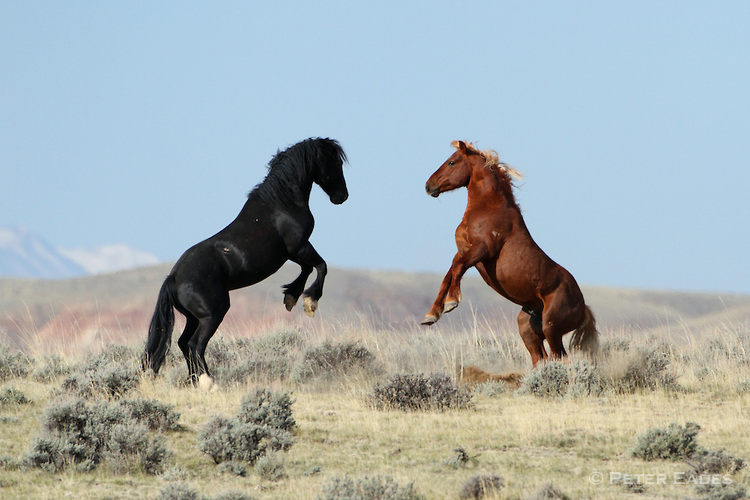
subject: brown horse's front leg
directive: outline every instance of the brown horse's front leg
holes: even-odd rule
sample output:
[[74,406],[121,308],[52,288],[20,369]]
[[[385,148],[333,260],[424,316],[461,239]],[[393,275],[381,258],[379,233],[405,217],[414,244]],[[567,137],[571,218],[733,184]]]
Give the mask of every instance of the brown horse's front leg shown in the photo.
[[444,310],[446,296],[451,283],[453,273],[452,272],[453,267],[451,265],[451,268],[448,272],[443,280],[436,299],[429,312],[425,316],[421,324],[427,326],[431,325],[437,322],[442,315]]
[[467,270],[486,257],[487,253],[486,246],[482,244],[477,245],[473,245],[465,252],[460,252],[455,255],[451,266],[443,281],[435,302],[430,310],[425,317],[422,323],[424,325],[431,325],[438,321],[442,314],[449,312],[456,308],[459,304],[461,300],[461,296],[460,283],[463,276]]

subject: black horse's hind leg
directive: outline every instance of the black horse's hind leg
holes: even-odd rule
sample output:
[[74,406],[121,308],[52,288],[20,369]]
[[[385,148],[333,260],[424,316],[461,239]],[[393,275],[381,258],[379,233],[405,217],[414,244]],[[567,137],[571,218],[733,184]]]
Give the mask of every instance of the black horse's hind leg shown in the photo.
[[307,280],[313,269],[314,268],[310,265],[298,262],[292,258],[292,260],[300,265],[302,269],[300,275],[292,282],[283,286],[284,294],[284,303],[287,310],[291,311],[296,304],[299,298],[302,294]]
[[190,383],[196,384],[202,374],[210,375],[204,356],[207,344],[218,328],[230,306],[229,293],[221,286],[212,291],[203,289],[198,292],[195,288],[191,288],[190,292],[181,297],[181,311],[186,317],[187,321],[185,329],[179,340],[178,344],[184,355],[187,363]]
[[197,383],[202,375],[204,374],[210,377],[210,373],[205,360],[205,351],[209,341],[216,331],[223,318],[227,311],[225,309],[222,313],[200,319],[198,328],[189,343],[189,350],[190,356],[188,362],[191,382]]
[[189,344],[199,325],[198,319],[190,313],[186,313],[186,325],[184,330],[178,341],[178,345],[183,354],[184,357],[191,375],[192,377],[191,362],[191,354]]
[[304,271],[305,267],[313,267],[316,271],[316,278],[309,288],[304,291],[304,304],[305,312],[308,316],[313,317],[316,310],[318,302],[322,296],[325,279],[327,272],[327,265],[314,248],[308,241],[302,246],[297,254],[292,260],[298,263],[302,266]]

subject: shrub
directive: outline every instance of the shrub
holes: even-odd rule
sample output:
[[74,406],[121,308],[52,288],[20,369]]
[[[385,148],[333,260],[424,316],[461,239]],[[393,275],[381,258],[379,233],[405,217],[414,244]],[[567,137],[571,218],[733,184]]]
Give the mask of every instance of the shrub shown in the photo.
[[521,381],[522,385],[517,394],[531,394],[536,396],[548,398],[561,397],[565,395],[570,384],[568,372],[566,365],[560,361],[549,361],[539,365],[530,372]]
[[126,406],[116,403],[105,402],[90,404],[83,400],[77,400],[50,405],[45,410],[43,434],[32,443],[32,450],[24,456],[24,462],[29,466],[54,471],[63,470],[72,465],[81,470],[90,470],[105,461],[114,472],[125,470],[132,464],[137,464],[148,474],[159,474],[170,456],[163,437],[150,433],[146,422],[131,414]]
[[236,476],[243,477],[247,476],[247,463],[240,461],[231,460],[220,463],[218,467],[219,471],[223,473],[228,473]]
[[290,433],[284,430],[262,425],[242,422],[238,419],[228,419],[217,415],[203,427],[199,435],[199,450],[208,455],[218,464],[227,461],[246,461],[253,464],[263,455],[271,451],[288,450],[294,442]]
[[243,398],[238,416],[240,420],[246,423],[251,423],[262,426],[267,426],[291,432],[296,425],[295,420],[292,415],[292,411],[291,407],[294,401],[288,393],[275,394],[268,389],[257,389],[254,393],[250,393]]
[[175,410],[173,405],[165,404],[155,400],[149,400],[141,398],[135,399],[128,399],[120,401],[120,405],[126,409],[131,418],[143,423],[151,430],[172,430],[176,428],[180,413]]
[[660,459],[668,459],[674,461],[692,457],[698,449],[695,437],[700,429],[698,425],[688,421],[684,428],[675,423],[671,423],[667,428],[653,428],[638,437],[636,445],[632,452],[633,456],[649,461]]
[[675,388],[676,380],[669,370],[670,360],[665,347],[659,344],[651,348],[640,348],[631,352],[624,374],[611,380],[611,385],[617,392],[630,393],[640,389],[653,390],[659,388]]
[[94,358],[63,381],[62,390],[80,398],[89,398],[101,396],[120,397],[139,385],[139,372],[134,368],[129,368],[123,364],[110,360],[105,354]]
[[410,375],[396,375],[384,384],[378,383],[368,397],[369,403],[377,409],[396,409],[404,411],[434,410],[439,412],[447,409],[468,408],[472,406],[470,401],[471,395],[467,389],[457,386],[446,374],[432,374],[428,377],[422,374]]
[[698,500],[744,500],[748,498],[747,490],[745,486],[736,482],[729,484],[718,484],[700,485],[696,488],[699,495]]
[[309,349],[304,354],[302,359],[295,372],[295,379],[302,381],[314,377],[324,375],[347,373],[356,370],[364,370],[371,369],[374,363],[375,357],[368,349],[357,342],[347,341],[336,343],[326,341],[320,345]]
[[6,454],[2,454],[4,455],[0,455],[0,469],[8,471],[17,470],[21,468],[22,464],[16,457]]
[[23,393],[23,392],[13,387],[8,387],[0,391],[0,405],[17,405],[28,404],[33,403]]
[[32,360],[18,350],[11,352],[10,348],[4,344],[0,344],[0,382],[15,378],[19,378],[26,377],[31,370]]
[[321,500],[415,500],[424,498],[414,488],[412,482],[402,487],[389,476],[381,476],[377,475],[354,480],[348,477],[341,478],[335,477],[324,484],[317,498]]
[[199,498],[198,492],[187,484],[183,482],[169,483],[160,490],[160,500],[198,500]]
[[229,491],[217,495],[214,497],[212,497],[212,500],[255,500],[255,497],[252,496],[240,491]]
[[600,397],[604,391],[604,383],[597,366],[587,361],[580,361],[580,362],[568,365],[569,379],[569,384],[567,392],[567,397]]
[[733,474],[745,467],[745,463],[743,459],[736,458],[726,453],[722,450],[714,451],[710,451],[703,449],[699,449],[688,463],[694,470],[696,474]]
[[469,478],[460,490],[459,497],[463,499],[477,499],[489,494],[496,494],[503,488],[505,483],[503,478],[501,476],[487,475],[480,475]]
[[299,331],[295,330],[280,329],[272,332],[266,336],[261,338],[256,341],[256,348],[260,351],[264,351],[283,356],[288,356],[290,352],[303,346],[304,340],[301,336]]
[[293,364],[293,359],[296,355],[295,350],[303,342],[297,332],[282,330],[266,337],[253,341],[242,339],[228,341],[221,339],[216,343],[210,343],[207,355],[211,360],[213,375],[218,382],[225,384],[241,384],[252,378],[258,378],[264,380],[284,380],[288,378]]
[[736,384],[736,386],[737,392],[742,393],[749,393],[750,391],[750,378],[748,378]]
[[533,495],[526,498],[526,500],[569,500],[569,497],[563,493],[561,489],[557,487],[551,482],[544,485],[536,491]]
[[515,388],[504,382],[499,382],[492,379],[474,386],[473,391],[474,393],[490,398],[496,397],[514,392]]
[[273,452],[260,457],[259,457],[254,466],[255,472],[263,479],[270,481],[277,481],[285,476],[284,467],[284,463],[285,463],[283,455],[280,453]]
[[43,358],[43,363],[33,373],[33,378],[41,382],[50,382],[60,377],[70,375],[71,369],[59,355],[48,355]]

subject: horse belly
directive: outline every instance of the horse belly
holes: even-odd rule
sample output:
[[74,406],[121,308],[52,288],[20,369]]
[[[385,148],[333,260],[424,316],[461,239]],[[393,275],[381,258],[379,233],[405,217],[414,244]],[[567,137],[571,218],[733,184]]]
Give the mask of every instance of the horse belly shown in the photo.
[[250,255],[246,254],[241,265],[233,266],[233,272],[229,275],[228,284],[229,289],[232,290],[253,285],[262,281],[274,274],[283,266],[287,259],[285,252],[280,251],[272,255],[270,254],[263,255],[263,253]]
[[476,267],[482,277],[487,284],[505,298],[519,305],[531,305],[541,301],[540,300],[535,280],[532,273],[522,265],[515,264],[507,259],[501,259],[502,251],[498,259],[489,262],[479,263]]

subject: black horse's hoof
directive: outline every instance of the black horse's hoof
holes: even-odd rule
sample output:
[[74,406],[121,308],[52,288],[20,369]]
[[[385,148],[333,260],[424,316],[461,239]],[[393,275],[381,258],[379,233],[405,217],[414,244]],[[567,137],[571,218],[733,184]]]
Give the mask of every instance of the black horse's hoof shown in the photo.
[[292,311],[297,302],[297,298],[290,294],[285,294],[284,297],[284,303],[287,310],[288,311]]

